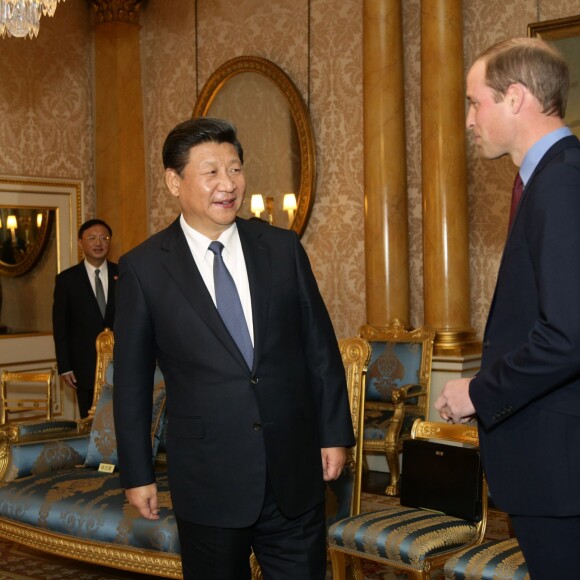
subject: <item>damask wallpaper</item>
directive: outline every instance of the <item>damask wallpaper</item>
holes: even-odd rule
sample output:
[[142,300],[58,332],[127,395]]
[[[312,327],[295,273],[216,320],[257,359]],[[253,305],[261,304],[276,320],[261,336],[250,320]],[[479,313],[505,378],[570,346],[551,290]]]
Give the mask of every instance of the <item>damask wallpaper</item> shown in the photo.
[[[288,72],[309,106],[317,145],[318,179],[315,204],[303,240],[339,337],[354,334],[365,320],[363,148],[363,95],[362,58],[363,0],[240,0],[232,10],[232,0],[197,0],[197,17],[194,0],[147,0],[141,12],[141,47],[150,233],[156,232],[174,219],[178,210],[165,189],[160,153],[165,135],[176,123],[191,116],[198,92],[216,67],[237,55],[258,55],[269,59]],[[91,16],[88,1],[69,0],[59,5],[54,19],[43,18],[39,37],[34,40],[0,39],[0,174],[63,177],[85,181],[84,217],[92,217],[95,211]],[[492,162],[478,159],[472,144],[468,142],[468,178],[472,325],[481,337],[493,290],[506,231],[510,189],[515,169],[508,159]],[[421,159],[420,134],[420,0],[403,1],[411,287],[411,323],[416,326],[423,322]],[[469,66],[475,55],[490,44],[510,36],[525,36],[528,23],[580,14],[580,0],[463,0],[465,67]]]

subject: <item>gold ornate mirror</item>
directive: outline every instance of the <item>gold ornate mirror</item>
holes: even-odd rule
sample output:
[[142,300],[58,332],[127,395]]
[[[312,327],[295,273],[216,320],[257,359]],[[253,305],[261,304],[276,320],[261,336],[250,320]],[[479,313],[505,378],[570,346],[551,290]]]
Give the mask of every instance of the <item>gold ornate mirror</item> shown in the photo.
[[278,66],[264,58],[252,56],[241,56],[228,61],[219,67],[206,82],[199,96],[192,116],[210,116],[228,119],[236,125],[240,141],[244,149],[244,167],[247,183],[246,196],[239,215],[246,218],[254,216],[266,219],[274,225],[291,229],[301,235],[305,229],[314,200],[316,176],[315,144],[308,111],[300,94],[291,79]]
[[43,208],[35,208],[23,206],[8,207],[0,206],[0,274],[10,277],[14,277],[23,275],[33,268],[40,258],[47,244],[54,219],[54,211]]

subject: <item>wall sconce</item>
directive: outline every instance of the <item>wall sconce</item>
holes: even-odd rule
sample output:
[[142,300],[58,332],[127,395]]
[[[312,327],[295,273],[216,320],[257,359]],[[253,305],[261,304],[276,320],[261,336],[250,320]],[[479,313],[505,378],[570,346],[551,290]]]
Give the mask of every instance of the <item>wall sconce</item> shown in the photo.
[[38,212],[36,218],[36,220],[37,228],[40,229],[43,220],[43,216],[41,212]]
[[260,214],[265,210],[264,200],[262,194],[253,194],[251,197],[251,212],[256,216],[254,217],[260,218]]
[[12,244],[16,244],[16,238],[15,231],[18,227],[17,223],[17,219],[15,215],[9,215],[7,218],[6,223],[6,227],[10,230],[11,234],[11,238]]
[[288,212],[289,227],[291,226],[294,218],[294,213],[297,208],[297,204],[296,197],[294,193],[285,193],[283,200],[283,210]]

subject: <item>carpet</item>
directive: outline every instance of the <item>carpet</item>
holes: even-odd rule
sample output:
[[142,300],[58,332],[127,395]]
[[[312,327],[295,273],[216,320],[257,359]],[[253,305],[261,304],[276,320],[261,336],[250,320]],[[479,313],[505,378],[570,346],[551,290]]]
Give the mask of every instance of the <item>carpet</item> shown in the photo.
[[[0,580],[137,580],[152,577],[141,574],[123,571],[89,564],[38,551],[0,538]],[[509,534],[506,514],[490,508],[486,535],[487,539],[506,539]],[[407,575],[372,562],[364,562],[365,580],[404,580]],[[362,493],[361,507],[363,511],[372,511],[398,504],[398,498]],[[433,571],[431,575],[432,580],[443,580],[442,571]],[[326,579],[331,580],[332,576],[329,570]]]
[[150,577],[139,574],[88,564],[39,551],[0,538],[0,580],[132,580],[136,580]]

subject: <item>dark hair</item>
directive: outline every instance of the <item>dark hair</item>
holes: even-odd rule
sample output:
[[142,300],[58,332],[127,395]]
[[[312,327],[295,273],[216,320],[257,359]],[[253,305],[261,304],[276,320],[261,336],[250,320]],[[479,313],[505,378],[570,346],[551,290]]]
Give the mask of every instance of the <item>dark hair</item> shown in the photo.
[[494,90],[496,101],[500,102],[504,97],[510,85],[516,83],[524,85],[542,106],[542,112],[547,115],[556,115],[564,119],[569,87],[569,71],[567,63],[559,51],[553,46],[541,39],[523,37],[510,39],[500,42],[484,51],[478,56],[477,60],[482,59],[486,65],[486,84]]
[[112,236],[112,230],[110,226],[104,221],[100,219],[90,219],[82,224],[79,229],[78,234],[78,238],[81,239],[84,232],[88,229],[94,226],[99,225],[104,226],[107,230],[110,236]]
[[162,151],[163,164],[165,169],[172,169],[182,177],[182,173],[189,160],[190,149],[204,142],[229,143],[235,147],[241,162],[243,165],[243,148],[238,140],[235,126],[230,122],[226,120],[208,117],[197,117],[180,123],[170,131],[164,143]]

